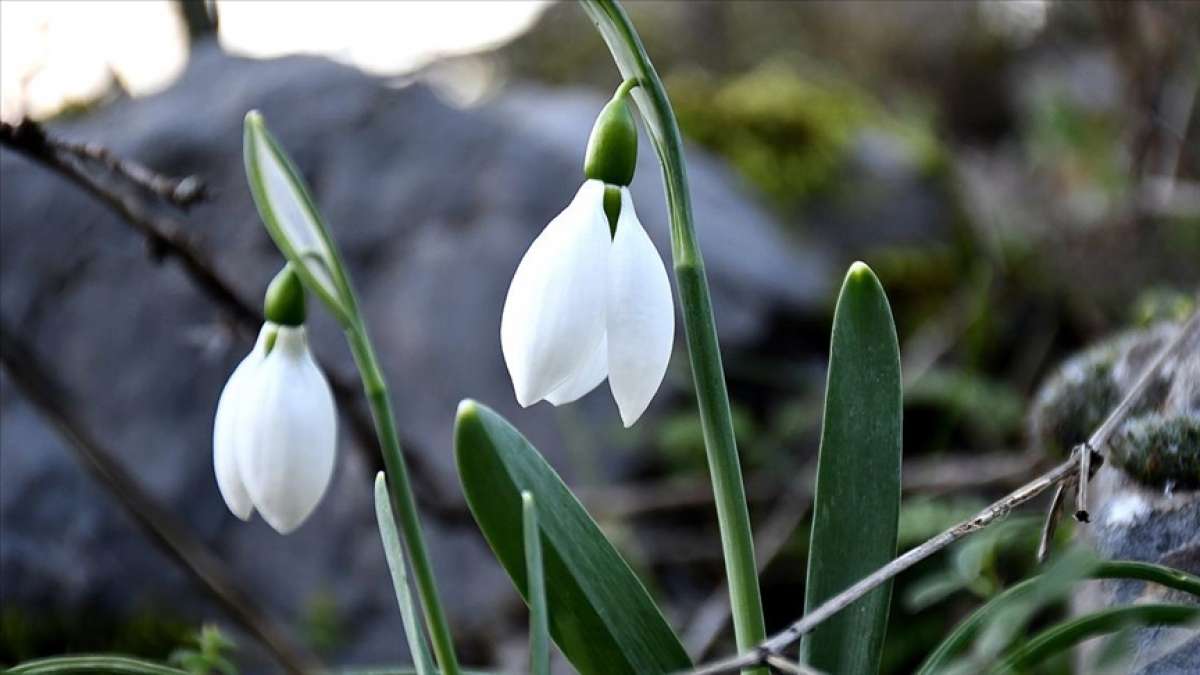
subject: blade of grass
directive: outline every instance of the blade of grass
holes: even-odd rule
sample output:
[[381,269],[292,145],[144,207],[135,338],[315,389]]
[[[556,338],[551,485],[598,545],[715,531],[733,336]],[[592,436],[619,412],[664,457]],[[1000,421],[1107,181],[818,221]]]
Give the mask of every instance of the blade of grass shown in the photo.
[[[954,657],[963,652],[972,638],[987,621],[1013,602],[1022,600],[1038,588],[1041,576],[1027,579],[1007,589],[979,608],[959,624],[927,658],[915,675],[932,675],[946,668]],[[1085,579],[1128,579],[1152,582],[1177,590],[1193,594],[1200,598],[1200,578],[1179,570],[1150,563],[1134,561],[1104,561],[1085,573]]]
[[1133,626],[1166,626],[1192,624],[1200,620],[1200,607],[1190,605],[1168,604],[1138,604],[1107,609],[1064,622],[1044,631],[1011,652],[992,672],[999,673],[1024,672],[1030,666],[1095,636],[1107,634]]
[[428,646],[422,633],[408,583],[404,554],[391,507],[389,493],[384,472],[378,472],[374,488],[375,506],[378,525],[409,648],[414,664],[416,675],[434,675],[435,672]]
[[61,675],[69,673],[95,673],[125,675],[189,675],[186,671],[142,659],[121,656],[96,654],[45,658],[21,663],[3,672],[13,675]]
[[530,616],[530,667],[531,675],[549,675],[549,638],[548,615],[539,527],[537,510],[533,494],[528,491],[522,491],[523,524]]

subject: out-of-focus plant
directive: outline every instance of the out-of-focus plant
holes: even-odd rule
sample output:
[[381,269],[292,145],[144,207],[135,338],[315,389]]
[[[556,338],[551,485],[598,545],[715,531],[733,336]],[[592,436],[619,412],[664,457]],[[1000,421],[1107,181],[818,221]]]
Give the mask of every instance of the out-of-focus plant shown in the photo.
[[216,626],[206,624],[192,639],[195,646],[178,649],[169,656],[169,662],[191,673],[205,675],[216,672],[225,675],[237,675],[238,670],[228,656],[236,649],[236,643],[221,632]]

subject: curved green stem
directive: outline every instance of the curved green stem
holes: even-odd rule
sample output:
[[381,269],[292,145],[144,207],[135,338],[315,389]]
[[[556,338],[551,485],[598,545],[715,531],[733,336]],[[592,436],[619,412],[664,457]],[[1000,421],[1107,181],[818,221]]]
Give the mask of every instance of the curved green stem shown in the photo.
[[441,672],[447,675],[458,675],[459,669],[446,617],[441,604],[431,563],[426,549],[412,489],[399,441],[390,394],[374,349],[358,310],[357,301],[351,292],[351,315],[359,318],[346,329],[346,336],[360,374],[376,428],[384,463],[393,510],[397,515],[408,551],[414,579],[433,647]]
[[1192,623],[1200,619],[1200,607],[1175,604],[1138,604],[1107,609],[1060,624],[1041,633],[1011,652],[993,671],[997,673],[1020,672],[1024,669],[1090,638],[1114,632],[1127,627],[1154,625],[1178,625]]
[[[954,656],[962,652],[983,623],[1012,601],[1024,597],[1038,588],[1041,577],[1031,577],[1002,592],[962,621],[948,637],[928,656],[916,675],[931,675],[944,669]],[[1084,576],[1091,579],[1132,579],[1156,583],[1166,587],[1200,596],[1200,578],[1182,571],[1150,563],[1131,561],[1106,561],[1099,564]]]
[[86,673],[142,675],[188,675],[186,671],[147,660],[129,657],[106,655],[80,655],[46,658],[21,663],[5,671],[8,675],[56,675]]
[[666,91],[627,15],[615,0],[585,0],[582,4],[609,47],[626,82],[634,80],[639,86],[630,92],[640,111],[661,162],[671,224],[673,261],[714,494],[731,597],[732,613],[738,649],[748,650],[766,637],[749,517],[727,391],[703,259],[696,238],[680,133]]

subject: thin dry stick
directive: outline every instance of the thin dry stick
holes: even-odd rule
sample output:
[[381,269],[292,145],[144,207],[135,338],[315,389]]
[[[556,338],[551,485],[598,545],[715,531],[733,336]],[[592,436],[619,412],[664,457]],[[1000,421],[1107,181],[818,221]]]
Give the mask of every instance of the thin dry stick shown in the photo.
[[767,657],[766,664],[777,671],[793,675],[822,675],[823,671],[817,670],[806,665],[791,661],[783,657],[776,654],[772,654]]
[[1049,554],[1050,547],[1053,542],[1066,493],[1071,481],[1067,480],[1059,484],[1056,488],[1042,529],[1036,556],[1036,560],[1038,564],[1044,563]]
[[[769,656],[780,654],[807,633],[881,584],[962,538],[986,527],[1047,490],[1079,475],[1081,461],[1075,455],[1080,451],[1078,447],[1071,457],[983,510],[971,518],[956,525],[902,555],[830,599],[777,634],[764,641],[750,651],[687,671],[691,675],[714,675],[733,672],[764,664]],[[1084,451],[1106,447],[1108,439],[1139,400],[1168,357],[1200,330],[1200,312],[1196,312],[1147,366],[1131,390],[1083,446]],[[1092,459],[1102,461],[1104,457],[1098,455]]]
[[[906,494],[957,491],[1018,485],[1030,475],[1040,463],[1040,458],[1033,453],[998,452],[970,458],[919,458],[905,461],[902,472],[903,489]],[[797,487],[783,496],[762,527],[756,529],[756,552],[760,574],[774,561],[810,509],[812,496],[809,487],[813,484],[814,466],[808,465],[791,483]],[[726,587],[722,584],[709,595],[692,617],[682,636],[683,641],[689,652],[697,659],[704,657],[726,626],[729,616]]]
[[33,405],[51,422],[80,458],[85,469],[109,491],[152,541],[172,557],[216,599],[242,627],[257,638],[290,673],[311,673],[323,669],[320,660],[295,641],[278,625],[265,614],[234,583],[232,574],[225,564],[132,477],[76,418],[63,402],[62,385],[54,374],[47,371],[30,348],[0,320],[0,363]]
[[14,125],[0,122],[0,135],[12,140],[12,144],[19,145],[37,153],[56,153],[72,155],[80,159],[97,163],[153,194],[165,202],[184,209],[208,197],[206,185],[198,176],[193,175],[177,178],[162,175],[138,163],[121,158],[99,144],[72,142],[49,135],[41,125],[31,120],[25,119]]
[[[84,165],[84,159],[102,162],[120,175],[147,189],[152,185],[169,186],[174,179],[141,175],[139,180],[131,177],[130,173],[154,174],[150,169],[117,159],[113,153],[94,144],[79,144],[55,138],[36,122],[26,120],[16,125],[0,123],[0,144],[16,151],[65,178],[105,204],[144,237],[157,256],[172,256],[180,263],[188,276],[208,298],[233,318],[246,335],[256,334],[264,319],[259,308],[245,301],[216,270],[200,247],[195,244],[182,223],[155,210],[131,190],[121,190],[98,177]],[[381,467],[374,428],[362,406],[360,387],[349,377],[326,366],[325,370],[340,410],[347,418],[361,456],[372,474]],[[433,469],[424,462],[419,454],[411,453],[410,460],[419,502],[426,513],[445,523],[465,522],[468,517],[462,505],[445,499],[434,491],[438,483]]]

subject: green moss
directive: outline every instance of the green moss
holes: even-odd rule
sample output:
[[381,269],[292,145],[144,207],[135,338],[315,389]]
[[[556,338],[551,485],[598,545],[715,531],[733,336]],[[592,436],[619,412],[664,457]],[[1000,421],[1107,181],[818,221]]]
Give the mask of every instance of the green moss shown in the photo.
[[1086,441],[1091,433],[1120,401],[1121,393],[1112,376],[1112,370],[1120,352],[1115,344],[1105,343],[1067,360],[1042,387],[1034,403],[1031,416],[1033,439],[1041,450],[1053,456],[1064,456],[1075,446]]
[[825,73],[802,71],[786,65],[769,63],[727,80],[717,81],[698,72],[676,74],[668,79],[668,88],[684,134],[727,158],[745,178],[782,206],[792,206],[810,196],[833,190],[848,156],[849,144],[862,129],[880,129],[904,141],[916,165],[932,172],[943,165],[943,154],[929,126],[920,122],[902,121],[888,114],[868,93],[843,79]]
[[1151,413],[1127,421],[1109,442],[1111,461],[1132,477],[1147,486],[1162,489],[1174,486],[1184,489],[1200,489],[1200,416],[1194,415],[1165,416],[1157,413]]

